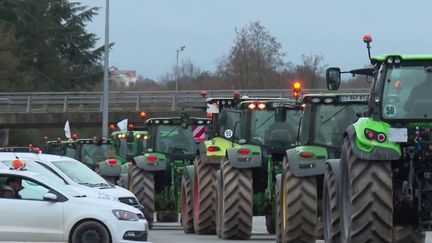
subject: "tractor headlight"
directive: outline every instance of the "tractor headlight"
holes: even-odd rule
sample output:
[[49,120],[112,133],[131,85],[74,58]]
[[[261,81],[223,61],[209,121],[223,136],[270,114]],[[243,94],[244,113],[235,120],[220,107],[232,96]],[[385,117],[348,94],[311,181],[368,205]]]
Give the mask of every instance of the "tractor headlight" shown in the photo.
[[120,220],[131,221],[138,221],[139,219],[139,217],[134,213],[128,211],[120,210],[112,210],[113,214]]

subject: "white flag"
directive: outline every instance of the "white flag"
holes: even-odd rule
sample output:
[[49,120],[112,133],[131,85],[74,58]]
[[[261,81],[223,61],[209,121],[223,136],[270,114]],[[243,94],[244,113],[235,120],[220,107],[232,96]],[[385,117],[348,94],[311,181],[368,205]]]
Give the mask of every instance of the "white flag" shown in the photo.
[[71,139],[71,134],[70,127],[68,119],[65,124],[64,130],[66,138]]
[[125,119],[117,123],[118,128],[122,131],[123,131],[127,130],[128,124],[128,119]]

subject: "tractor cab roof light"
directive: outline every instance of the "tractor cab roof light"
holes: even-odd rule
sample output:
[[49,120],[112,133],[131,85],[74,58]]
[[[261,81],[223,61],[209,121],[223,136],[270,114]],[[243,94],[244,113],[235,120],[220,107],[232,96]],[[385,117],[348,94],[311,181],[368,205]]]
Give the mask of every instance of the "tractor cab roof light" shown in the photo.
[[334,101],[334,99],[332,98],[325,98],[324,101],[324,103],[329,104],[329,103],[333,103]]
[[311,99],[312,103],[320,103],[321,101],[321,99],[319,98],[315,98],[317,97]]

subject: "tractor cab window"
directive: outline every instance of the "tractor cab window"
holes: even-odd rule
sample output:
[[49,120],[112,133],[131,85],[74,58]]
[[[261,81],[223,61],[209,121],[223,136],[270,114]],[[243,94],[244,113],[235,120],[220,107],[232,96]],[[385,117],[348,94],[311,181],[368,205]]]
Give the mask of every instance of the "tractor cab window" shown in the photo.
[[340,148],[342,144],[343,134],[348,126],[354,123],[358,118],[357,114],[363,113],[366,108],[366,104],[350,103],[352,104],[326,104],[316,105],[315,115],[314,130],[313,144],[315,144],[335,148]]
[[156,151],[169,154],[179,154],[188,155],[196,153],[196,143],[193,137],[191,125],[186,128],[182,128],[181,126],[167,125],[159,125],[156,129]]
[[384,83],[382,109],[382,115],[384,119],[432,119],[432,110],[429,108],[432,107],[432,97],[431,93],[432,87],[432,63],[428,63],[428,65],[412,65],[406,64],[399,67],[389,66],[387,69],[386,77]]
[[82,162],[88,164],[94,164],[103,160],[107,159],[107,153],[109,149],[110,151],[111,145],[109,144],[104,144],[100,145],[92,144],[82,144],[81,154]]
[[252,111],[251,130],[251,141],[256,144],[270,146],[288,146],[295,144],[297,136],[297,129],[299,122],[301,114],[301,110],[291,110],[271,109],[266,110],[256,110]]
[[219,134],[227,139],[232,139],[237,140],[240,136],[241,127],[240,123],[241,113],[236,111],[231,111],[225,110],[220,114],[219,119]]

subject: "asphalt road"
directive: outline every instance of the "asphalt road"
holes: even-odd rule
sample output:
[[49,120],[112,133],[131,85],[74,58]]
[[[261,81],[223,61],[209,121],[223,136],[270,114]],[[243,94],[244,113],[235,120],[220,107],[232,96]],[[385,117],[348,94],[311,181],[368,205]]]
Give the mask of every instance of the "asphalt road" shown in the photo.
[[[228,242],[233,243],[240,242],[244,243],[249,241],[220,240],[216,236],[212,235],[206,235],[184,234],[184,233],[179,223],[155,223],[153,229],[149,234],[149,241],[156,243],[174,243],[172,242],[181,243],[213,243]],[[275,236],[267,234],[265,226],[265,221],[264,217],[254,217],[253,222],[253,233],[250,242],[275,242]],[[428,233],[426,241],[428,243],[432,243],[432,233]],[[315,242],[318,243],[325,243],[321,239]]]

